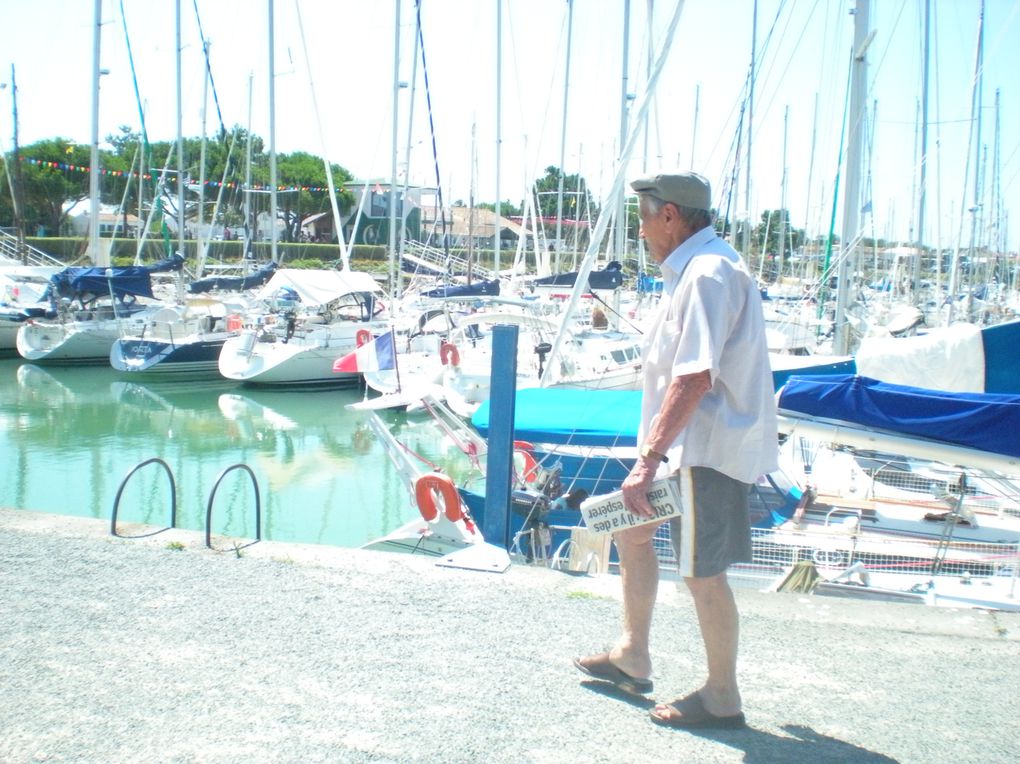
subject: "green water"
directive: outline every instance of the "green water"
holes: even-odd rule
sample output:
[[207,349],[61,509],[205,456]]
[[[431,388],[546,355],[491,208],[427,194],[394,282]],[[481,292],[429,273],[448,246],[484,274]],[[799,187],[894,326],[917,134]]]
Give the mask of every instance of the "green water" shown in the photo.
[[[244,388],[231,382],[145,383],[122,380],[109,367],[46,368],[14,360],[1,360],[0,365],[0,506],[110,520],[116,495],[125,477],[141,462],[156,457],[167,463],[177,484],[177,527],[205,531],[209,496],[223,471],[235,464],[247,464],[258,482],[263,539],[357,547],[418,516],[406,489],[367,424],[367,413],[346,411],[344,404],[361,399],[358,390],[283,392]],[[118,522],[168,525],[170,513],[170,479],[157,463],[139,469],[126,483],[119,503]],[[249,473],[235,468],[222,477],[213,505],[212,532],[245,539],[254,537],[256,493]],[[401,441],[438,465],[455,458],[427,421],[392,412],[382,416]]]

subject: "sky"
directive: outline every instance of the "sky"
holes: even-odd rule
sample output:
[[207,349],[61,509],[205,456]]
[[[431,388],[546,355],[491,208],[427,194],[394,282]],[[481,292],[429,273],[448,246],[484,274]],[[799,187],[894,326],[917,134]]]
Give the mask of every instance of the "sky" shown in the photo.
[[[361,179],[389,179],[396,155],[400,181],[441,187],[444,201],[494,201],[498,197],[517,203],[548,165],[582,175],[600,201],[607,195],[617,171],[619,148],[645,95],[647,74],[662,50],[675,0],[420,0],[423,58],[415,48],[415,4],[404,0],[180,0],[182,130],[190,138],[219,127],[213,89],[226,127],[240,125],[269,140],[269,15],[273,7],[276,151],[323,155]],[[840,230],[843,202],[834,187],[847,181],[840,150],[854,29],[854,0],[686,0],[625,178],[660,169],[696,170],[710,179],[718,206],[741,216],[786,206],[794,226],[816,235]],[[968,247],[972,221],[983,241],[998,235],[1010,251],[1018,250],[1020,197],[1020,2],[986,0],[979,110],[973,106],[980,0],[931,1],[925,242]],[[902,241],[916,240],[924,0],[871,0],[862,193],[862,233]],[[94,3],[86,0],[0,0],[6,33],[0,58],[0,150],[12,148],[11,67],[16,78],[19,144],[56,137],[88,145],[92,134]],[[100,140],[126,126],[138,132],[141,122],[126,42],[130,44],[149,140],[173,140],[177,127],[175,0],[102,0],[99,119]],[[212,81],[203,108],[204,68],[198,18],[208,44]],[[742,110],[744,125],[735,194],[727,200]],[[399,50],[396,133],[393,114],[395,49]],[[752,109],[746,96],[753,49],[756,54]]]

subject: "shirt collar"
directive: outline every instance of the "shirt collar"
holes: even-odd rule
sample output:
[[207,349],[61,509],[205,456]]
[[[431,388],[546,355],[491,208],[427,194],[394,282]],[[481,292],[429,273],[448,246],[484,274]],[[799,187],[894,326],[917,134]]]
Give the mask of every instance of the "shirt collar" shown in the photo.
[[717,237],[713,226],[707,226],[696,232],[677,247],[663,262],[660,267],[664,282],[664,287],[671,292],[678,282],[686,266],[698,250]]

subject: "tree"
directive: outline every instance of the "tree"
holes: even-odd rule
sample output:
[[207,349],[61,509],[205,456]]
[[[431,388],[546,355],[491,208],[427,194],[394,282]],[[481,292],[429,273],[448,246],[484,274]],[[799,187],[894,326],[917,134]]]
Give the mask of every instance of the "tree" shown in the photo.
[[564,219],[577,220],[589,218],[589,212],[592,219],[597,218],[597,208],[585,180],[577,174],[564,175],[560,169],[554,166],[550,166],[545,169],[545,175],[534,182],[536,208],[542,217],[556,217],[558,210],[558,194],[561,175],[563,179],[563,195],[562,214]]
[[[278,208],[286,226],[285,240],[292,241],[299,239],[301,222],[307,215],[331,210],[324,163],[319,157],[303,152],[297,152],[290,154],[277,156],[278,182],[288,190],[278,195]],[[337,165],[330,165],[334,184],[342,184],[351,180],[352,176],[348,171]],[[338,196],[338,205],[341,210],[348,209],[355,203],[351,192],[344,190]]]
[[[119,133],[106,138],[113,150],[101,152],[100,202],[123,207],[124,213],[138,210],[140,195],[143,209],[157,198],[161,206],[155,218],[161,226],[165,219],[175,231],[178,208],[176,142],[145,143],[140,134],[122,126]],[[62,138],[51,138],[21,148],[25,225],[29,234],[41,228],[51,236],[60,232],[66,219],[65,209],[89,196],[90,148]],[[201,165],[203,139],[184,138],[185,217],[190,225],[197,221],[198,205],[203,204],[203,221],[212,222],[214,200],[222,195],[216,223],[236,227],[242,225],[245,194],[245,156],[249,135],[237,126],[227,135],[205,140],[204,171]],[[298,239],[301,219],[308,214],[331,209],[323,160],[303,151],[277,157],[279,187],[298,190],[279,193],[278,213],[286,223],[287,239]],[[269,184],[269,159],[262,139],[252,134],[252,185],[264,188]],[[0,222],[13,221],[9,187],[6,183],[0,185]],[[334,184],[340,187],[354,177],[344,167],[334,164],[331,168]],[[338,200],[341,210],[349,210],[355,202],[349,191],[340,191]],[[268,206],[265,194],[252,195],[253,212]]]
[[[523,213],[522,206],[513,204],[508,199],[500,202],[500,215],[503,217],[520,217]],[[486,203],[478,203],[475,205],[477,209],[482,209],[495,212],[495,203],[484,202]]]
[[[767,210],[762,213],[760,222],[754,231],[751,247],[752,252],[756,251],[769,264],[765,270],[775,279],[783,275],[778,271],[784,263],[788,263],[792,253],[799,251],[804,242],[805,236],[803,231],[792,227],[788,209]],[[783,235],[783,241],[779,240]]]
[[[30,234],[40,229],[52,235],[59,232],[66,218],[65,208],[87,197],[89,185],[88,175],[77,168],[89,167],[90,147],[79,145],[68,139],[58,137],[38,142],[21,148],[20,157],[23,182],[22,197],[23,220],[26,232]],[[0,196],[6,197],[3,207],[5,212],[11,210],[9,188],[5,182],[0,190]],[[14,156],[8,155],[8,161],[13,166]]]

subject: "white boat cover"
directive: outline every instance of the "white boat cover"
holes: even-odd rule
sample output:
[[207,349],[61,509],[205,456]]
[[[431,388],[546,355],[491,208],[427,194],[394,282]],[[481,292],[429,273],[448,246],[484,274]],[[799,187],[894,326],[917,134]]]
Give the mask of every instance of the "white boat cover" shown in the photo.
[[913,337],[865,337],[854,357],[859,375],[895,384],[921,386],[954,392],[985,392],[985,357],[980,327],[961,323]]
[[256,295],[258,299],[271,299],[282,287],[290,288],[299,295],[302,303],[305,307],[315,307],[325,305],[347,294],[358,292],[382,293],[381,287],[370,274],[358,271],[341,271],[322,269],[279,269]]

